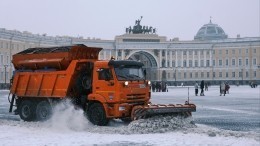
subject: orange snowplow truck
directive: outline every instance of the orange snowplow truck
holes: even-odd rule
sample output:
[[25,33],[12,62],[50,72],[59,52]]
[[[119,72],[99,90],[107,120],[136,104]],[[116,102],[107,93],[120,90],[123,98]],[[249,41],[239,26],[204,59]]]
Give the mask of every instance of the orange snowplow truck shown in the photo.
[[52,111],[55,104],[66,99],[70,99],[75,106],[83,109],[86,115],[91,122],[96,125],[106,125],[110,119],[117,118],[124,120],[133,120],[141,118],[146,118],[154,115],[169,114],[174,114],[178,115],[191,116],[191,112],[196,111],[196,105],[187,103],[182,105],[180,104],[175,105],[171,104],[167,105],[152,105],[150,102],[151,95],[150,88],[150,81],[146,80],[145,75],[145,71],[142,69],[143,63],[131,60],[98,60],[98,55],[102,48],[88,47],[79,43],[78,45],[43,48],[30,48],[13,55],[13,63],[15,70],[10,91],[11,95],[10,106],[9,112],[12,112],[13,105],[17,107],[15,111],[24,121],[40,121],[48,119],[52,115]]

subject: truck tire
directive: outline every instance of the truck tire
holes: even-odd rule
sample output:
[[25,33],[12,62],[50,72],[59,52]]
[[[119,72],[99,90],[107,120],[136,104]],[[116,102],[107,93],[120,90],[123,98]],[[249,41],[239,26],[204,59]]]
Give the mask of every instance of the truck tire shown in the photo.
[[34,121],[35,119],[35,105],[33,101],[27,100],[22,100],[19,106],[19,115],[22,120],[27,121]]
[[52,108],[49,102],[45,100],[43,100],[39,102],[38,103],[36,107],[36,119],[39,121],[43,121],[47,120],[51,117],[52,113]]
[[101,105],[103,104],[98,103],[94,103],[90,105],[87,110],[87,116],[91,123],[93,123],[95,125],[102,126],[106,126],[108,124],[109,120],[107,119],[105,111],[103,106]]

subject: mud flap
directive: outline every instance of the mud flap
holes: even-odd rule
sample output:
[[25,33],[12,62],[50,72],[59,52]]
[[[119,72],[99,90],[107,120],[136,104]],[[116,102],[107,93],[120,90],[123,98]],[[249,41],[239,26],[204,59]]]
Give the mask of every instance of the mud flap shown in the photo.
[[158,115],[174,115],[178,116],[178,115],[186,117],[190,117],[191,116],[191,112],[195,112],[196,110],[196,106],[193,104],[183,104],[185,105],[179,104],[175,105],[171,104],[169,105],[155,105],[141,106],[137,106],[133,107],[131,114],[131,119],[134,120],[147,118]]

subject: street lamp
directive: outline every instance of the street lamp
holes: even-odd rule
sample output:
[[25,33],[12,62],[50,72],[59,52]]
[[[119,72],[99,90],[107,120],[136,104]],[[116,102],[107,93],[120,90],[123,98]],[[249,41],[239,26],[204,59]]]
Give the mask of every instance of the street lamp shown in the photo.
[[5,78],[5,85],[4,83],[5,87],[4,88],[8,87],[7,86],[6,80],[7,74],[6,76],[7,71],[6,73],[6,67],[7,69],[8,65],[4,65]]

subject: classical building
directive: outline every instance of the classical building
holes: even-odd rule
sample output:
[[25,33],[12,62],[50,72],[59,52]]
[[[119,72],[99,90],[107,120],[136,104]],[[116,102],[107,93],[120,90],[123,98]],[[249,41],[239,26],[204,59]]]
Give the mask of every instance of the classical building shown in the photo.
[[137,60],[143,62],[147,71],[147,76],[149,80],[156,81],[166,81],[172,85],[183,83],[188,84],[192,84],[196,81],[204,80],[213,84],[218,84],[222,81],[227,81],[231,84],[248,84],[253,81],[260,83],[260,37],[245,37],[229,38],[223,29],[219,26],[211,22],[202,26],[198,31],[193,40],[187,41],[182,41],[177,38],[168,40],[166,36],[159,36],[156,32],[156,28],[141,25],[141,19],[136,21],[134,26],[125,29],[125,34],[116,36],[114,40],[106,40],[85,38],[81,37],[57,36],[55,37],[44,35],[35,34],[13,30],[0,29],[0,86],[7,86],[14,70],[11,62],[12,55],[25,49],[33,47],[42,47],[66,45],[79,44],[84,44],[88,46],[102,47],[103,49],[99,55],[99,59],[109,59],[113,56],[117,59],[128,59]]

